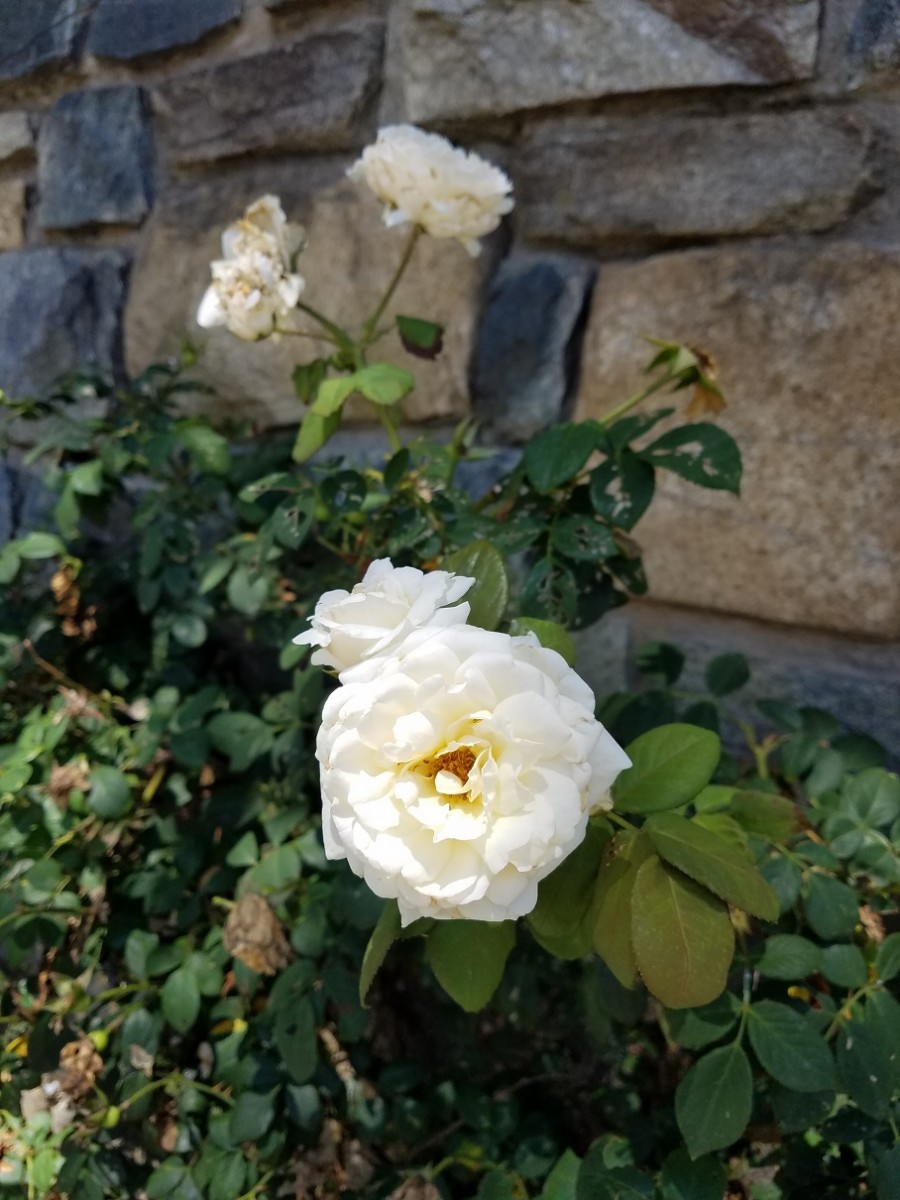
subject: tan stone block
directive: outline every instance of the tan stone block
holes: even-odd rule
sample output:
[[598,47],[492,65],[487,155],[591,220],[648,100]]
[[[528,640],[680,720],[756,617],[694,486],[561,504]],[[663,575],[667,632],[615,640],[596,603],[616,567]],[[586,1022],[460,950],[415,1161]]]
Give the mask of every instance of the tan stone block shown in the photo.
[[647,352],[638,335],[647,332],[701,346],[715,356],[730,405],[721,422],[739,441],[745,464],[742,499],[695,489],[669,476],[661,476],[660,494],[636,533],[645,550],[652,595],[657,599],[817,627],[884,636],[900,634],[900,475],[897,449],[900,438],[900,370],[895,351],[896,314],[900,305],[900,252],[857,245],[768,242],[664,255],[639,263],[610,266],[601,271],[585,338],[578,416],[598,416],[635,389]]
[[10,180],[0,181],[0,251],[20,248],[24,243],[24,223],[27,204],[27,189],[24,180]]
[[34,137],[29,123],[28,114],[22,111],[14,111],[0,114],[0,161],[4,161],[20,153],[34,149]]
[[[294,422],[300,413],[291,382],[293,366],[328,351],[326,344],[295,337],[248,344],[222,329],[202,330],[196,324],[196,309],[209,280],[209,261],[218,256],[221,231],[257,196],[267,191],[280,195],[288,217],[305,223],[309,242],[297,265],[307,284],[302,299],[346,326],[359,325],[374,307],[394,271],[405,244],[405,231],[384,229],[378,204],[368,191],[342,178],[349,160],[319,160],[312,163],[261,164],[233,170],[213,183],[185,184],[161,196],[147,225],[133,270],[125,324],[126,358],[132,372],[178,351],[186,337],[201,350],[196,375],[213,388],[215,395],[199,402],[207,409],[232,417],[250,418],[259,428]],[[458,243],[424,238],[388,312],[423,316],[446,325],[445,348],[434,363],[409,357],[394,332],[373,347],[369,358],[396,362],[412,370],[418,386],[405,405],[408,418],[459,418],[468,408],[467,372],[482,281],[491,253],[473,260]]]

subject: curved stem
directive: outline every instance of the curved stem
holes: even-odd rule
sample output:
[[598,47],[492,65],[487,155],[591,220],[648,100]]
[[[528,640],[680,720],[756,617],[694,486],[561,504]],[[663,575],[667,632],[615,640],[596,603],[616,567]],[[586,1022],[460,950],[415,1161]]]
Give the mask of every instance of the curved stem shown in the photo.
[[383,297],[372,315],[364,325],[361,340],[363,349],[372,343],[377,325],[392,297],[411,259],[416,244],[421,233],[420,226],[413,226],[400,261]]
[[353,346],[352,339],[338,326],[314,308],[302,301],[298,300],[296,306],[300,310],[304,312],[325,329],[332,337],[336,344],[345,349]]
[[382,405],[376,405],[379,418],[387,434],[389,445],[393,455],[403,448],[394,422],[388,410]]
[[674,378],[669,374],[634,394],[599,418],[599,424],[606,426],[624,415],[643,400],[671,383]]

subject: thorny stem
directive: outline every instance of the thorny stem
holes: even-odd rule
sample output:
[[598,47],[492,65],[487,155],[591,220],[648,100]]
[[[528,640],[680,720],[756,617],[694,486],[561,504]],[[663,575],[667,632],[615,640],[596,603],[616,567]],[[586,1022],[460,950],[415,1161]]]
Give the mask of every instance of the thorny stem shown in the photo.
[[361,337],[361,344],[364,349],[372,343],[374,333],[377,325],[392,297],[410,261],[421,231],[420,226],[414,225],[407,240],[405,248],[399,263],[383,297],[372,315],[364,325]]
[[[36,664],[46,673],[65,687],[90,699],[97,704],[107,709],[112,708],[114,702],[91,691],[87,688],[71,679],[55,666],[43,658],[36,650],[30,639],[26,638],[21,644]],[[115,707],[124,710],[124,706],[116,704]]]

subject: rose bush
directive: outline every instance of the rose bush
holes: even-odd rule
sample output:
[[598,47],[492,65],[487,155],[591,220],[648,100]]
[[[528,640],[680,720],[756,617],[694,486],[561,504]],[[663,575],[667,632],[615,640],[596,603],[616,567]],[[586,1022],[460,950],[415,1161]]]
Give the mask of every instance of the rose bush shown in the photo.
[[443,571],[424,572],[413,567],[395,568],[389,559],[379,559],[370,564],[363,579],[350,590],[336,589],[325,593],[318,601],[311,619],[311,628],[293,639],[295,644],[319,646],[310,659],[313,664],[334,668],[340,673],[366,659],[392,651],[411,633],[423,626],[435,628],[464,623],[469,615],[469,603],[458,603],[475,581]]
[[610,807],[609,788],[630,760],[595,718],[593,692],[556,652],[542,647],[534,636],[518,637],[461,625],[420,629],[400,643],[391,657],[375,658],[343,673],[342,686],[327,699],[316,748],[321,768],[324,847],[329,858],[343,858],[382,898],[396,898],[404,926],[420,916],[502,921],[526,915],[537,903],[537,886],[584,838],[590,811]]

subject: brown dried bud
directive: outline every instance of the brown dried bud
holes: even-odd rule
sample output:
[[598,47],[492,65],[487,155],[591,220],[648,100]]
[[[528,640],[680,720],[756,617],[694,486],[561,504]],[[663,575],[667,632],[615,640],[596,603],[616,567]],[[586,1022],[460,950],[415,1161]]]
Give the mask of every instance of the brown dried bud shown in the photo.
[[279,921],[269,904],[263,897],[255,893],[245,893],[230,912],[224,927],[223,935],[224,945],[229,953],[258,974],[274,974],[292,960],[293,954]]
[[82,1038],[64,1045],[60,1053],[60,1064],[58,1070],[41,1078],[46,1091],[48,1082],[56,1082],[61,1090],[71,1099],[77,1101],[83,1099],[93,1088],[97,1075],[103,1070],[103,1062],[91,1038]]
[[419,1175],[408,1178],[390,1194],[389,1200],[440,1200],[440,1193],[433,1183]]
[[67,805],[70,792],[77,789],[82,791],[86,789],[89,783],[89,775],[84,765],[75,762],[62,765],[54,765],[51,770],[49,781],[46,786],[46,790],[51,799],[63,810]]

